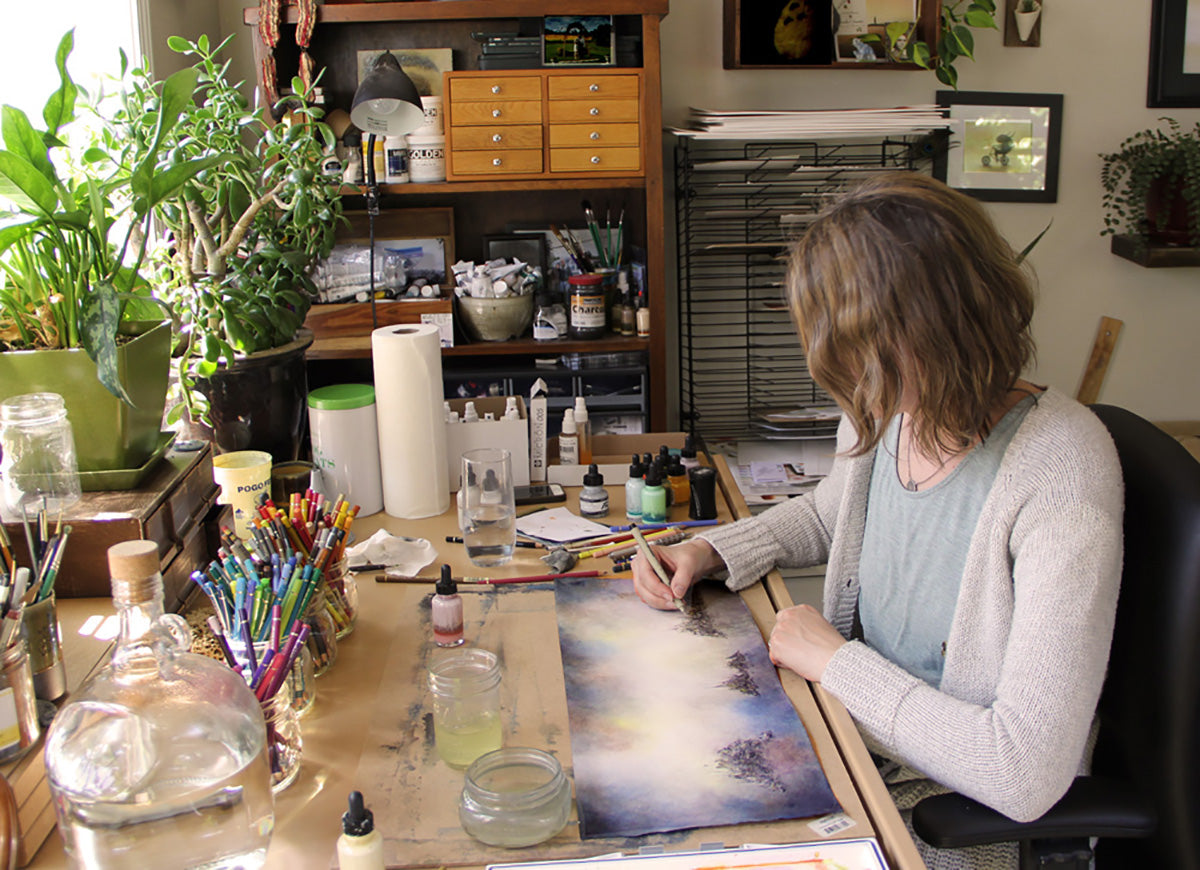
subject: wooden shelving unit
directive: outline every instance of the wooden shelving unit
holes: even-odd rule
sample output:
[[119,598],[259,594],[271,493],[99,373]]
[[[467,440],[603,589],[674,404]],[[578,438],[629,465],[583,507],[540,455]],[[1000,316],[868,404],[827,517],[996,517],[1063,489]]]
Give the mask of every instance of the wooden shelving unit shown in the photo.
[[1111,250],[1113,254],[1148,268],[1185,267],[1193,267],[1200,266],[1200,248],[1144,244],[1139,246],[1135,237],[1127,235],[1115,235],[1111,242]]
[[[384,209],[453,207],[456,258],[481,259],[484,235],[506,232],[506,223],[582,225],[581,199],[625,209],[626,247],[645,252],[647,299],[651,314],[651,339],[614,336],[592,341],[535,342],[531,340],[470,344],[444,350],[444,356],[509,356],[516,360],[555,353],[614,353],[643,350],[647,356],[651,429],[662,431],[666,424],[665,212],[662,155],[660,22],[670,9],[668,0],[415,0],[411,2],[327,3],[319,5],[310,51],[318,69],[324,68],[323,84],[328,109],[348,110],[357,79],[356,51],[370,49],[451,48],[456,71],[477,69],[478,43],[470,37],[476,31],[515,30],[520,20],[553,15],[613,15],[620,27],[640,35],[640,128],[641,170],[617,176],[455,181],[433,184],[381,185]],[[296,8],[283,9],[280,38],[275,53],[278,80],[288,82],[298,69],[299,53],[295,43]],[[311,359],[351,359],[369,355],[369,331],[360,336],[342,336],[316,342]],[[252,34],[256,67],[261,70],[267,48]],[[258,25],[258,8],[246,8],[243,18],[248,26]],[[347,195],[362,192],[348,187]]]

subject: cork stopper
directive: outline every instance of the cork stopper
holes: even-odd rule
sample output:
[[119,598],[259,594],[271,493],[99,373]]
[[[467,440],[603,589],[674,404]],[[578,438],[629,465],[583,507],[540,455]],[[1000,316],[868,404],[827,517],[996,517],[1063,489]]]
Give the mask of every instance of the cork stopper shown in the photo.
[[145,603],[161,595],[161,583],[158,546],[153,540],[132,540],[112,545],[107,551],[113,598],[117,604],[134,605]]

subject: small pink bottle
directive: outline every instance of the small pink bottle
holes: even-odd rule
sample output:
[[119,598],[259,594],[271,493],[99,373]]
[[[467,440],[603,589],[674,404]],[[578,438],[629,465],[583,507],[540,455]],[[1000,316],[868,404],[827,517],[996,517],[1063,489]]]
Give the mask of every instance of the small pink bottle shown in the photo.
[[461,596],[457,594],[457,587],[451,576],[450,565],[442,564],[441,576],[436,585],[434,595],[431,602],[431,618],[434,640],[438,647],[452,647],[460,645],[464,642],[463,631],[463,608]]

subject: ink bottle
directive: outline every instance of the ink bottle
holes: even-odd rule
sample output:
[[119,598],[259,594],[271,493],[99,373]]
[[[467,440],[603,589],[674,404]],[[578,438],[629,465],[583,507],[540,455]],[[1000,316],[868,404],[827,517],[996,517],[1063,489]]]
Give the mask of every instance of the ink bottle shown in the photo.
[[641,463],[638,454],[632,454],[629,470],[629,478],[625,485],[626,518],[634,522],[642,520],[642,495],[645,485],[645,468]]
[[489,845],[511,848],[531,846],[552,838],[564,828],[570,816],[571,788],[556,757],[538,749],[514,747],[490,752],[476,759],[466,771],[459,806],[459,818],[464,829],[470,836]]
[[348,803],[349,809],[342,817],[342,832],[337,841],[338,870],[384,870],[385,866],[382,835],[375,829],[372,812],[365,807],[362,793],[354,790],[349,796]]
[[579,447],[579,464],[588,465],[592,462],[592,432],[585,397],[576,395],[574,402],[574,417]]
[[579,497],[580,514],[587,518],[601,518],[607,516],[609,511],[609,496],[604,486],[604,477],[599,473],[597,464],[591,463],[583,479],[583,488]]
[[475,647],[465,647],[437,650],[429,667],[428,678],[433,700],[433,717],[435,740],[439,756],[452,768],[465,769],[479,756],[500,748],[502,744],[502,724],[500,718],[499,688],[501,677],[497,656],[492,652]]
[[568,282],[570,289],[570,337],[579,340],[599,339],[604,336],[606,329],[606,317],[605,296],[602,276],[598,274],[570,275]]
[[116,544],[108,549],[112,593],[121,628],[110,661],[69,698],[49,727],[44,754],[47,777],[69,861],[95,868],[186,866],[262,866],[275,821],[263,710],[242,676],[219,661],[189,652],[192,631],[182,617],[164,613],[158,546],[153,540],[136,540]]
[[667,516],[667,493],[663,486],[660,466],[656,462],[651,464],[646,473],[645,486],[641,494],[642,519],[643,523],[665,523]]
[[671,490],[671,503],[677,505],[688,504],[690,499],[690,486],[687,471],[682,464],[681,457],[677,455],[672,455],[667,466],[667,482]]
[[697,450],[694,443],[693,435],[689,434],[685,437],[685,442],[683,447],[680,451],[680,459],[683,466],[687,471],[700,465],[697,455]]
[[463,605],[461,597],[457,592],[457,587],[451,576],[451,570],[449,564],[442,564],[441,575],[435,587],[435,594],[431,600],[431,619],[434,641],[438,647],[453,647],[463,644]]
[[573,408],[566,408],[558,441],[559,447],[559,462],[563,465],[576,465],[580,463],[579,442]]

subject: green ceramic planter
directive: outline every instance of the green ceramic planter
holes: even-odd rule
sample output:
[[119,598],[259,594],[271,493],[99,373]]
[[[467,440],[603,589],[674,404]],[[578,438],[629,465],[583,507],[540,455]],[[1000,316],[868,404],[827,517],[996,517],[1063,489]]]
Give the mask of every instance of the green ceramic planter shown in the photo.
[[133,408],[112,395],[98,380],[95,365],[82,349],[11,351],[0,353],[0,400],[16,395],[37,392],[53,392],[64,396],[68,417],[73,429],[80,472],[135,469],[145,464],[159,446],[161,425],[166,398],[170,358],[170,324],[163,323],[150,327],[118,348],[118,369],[122,383],[135,404]]

